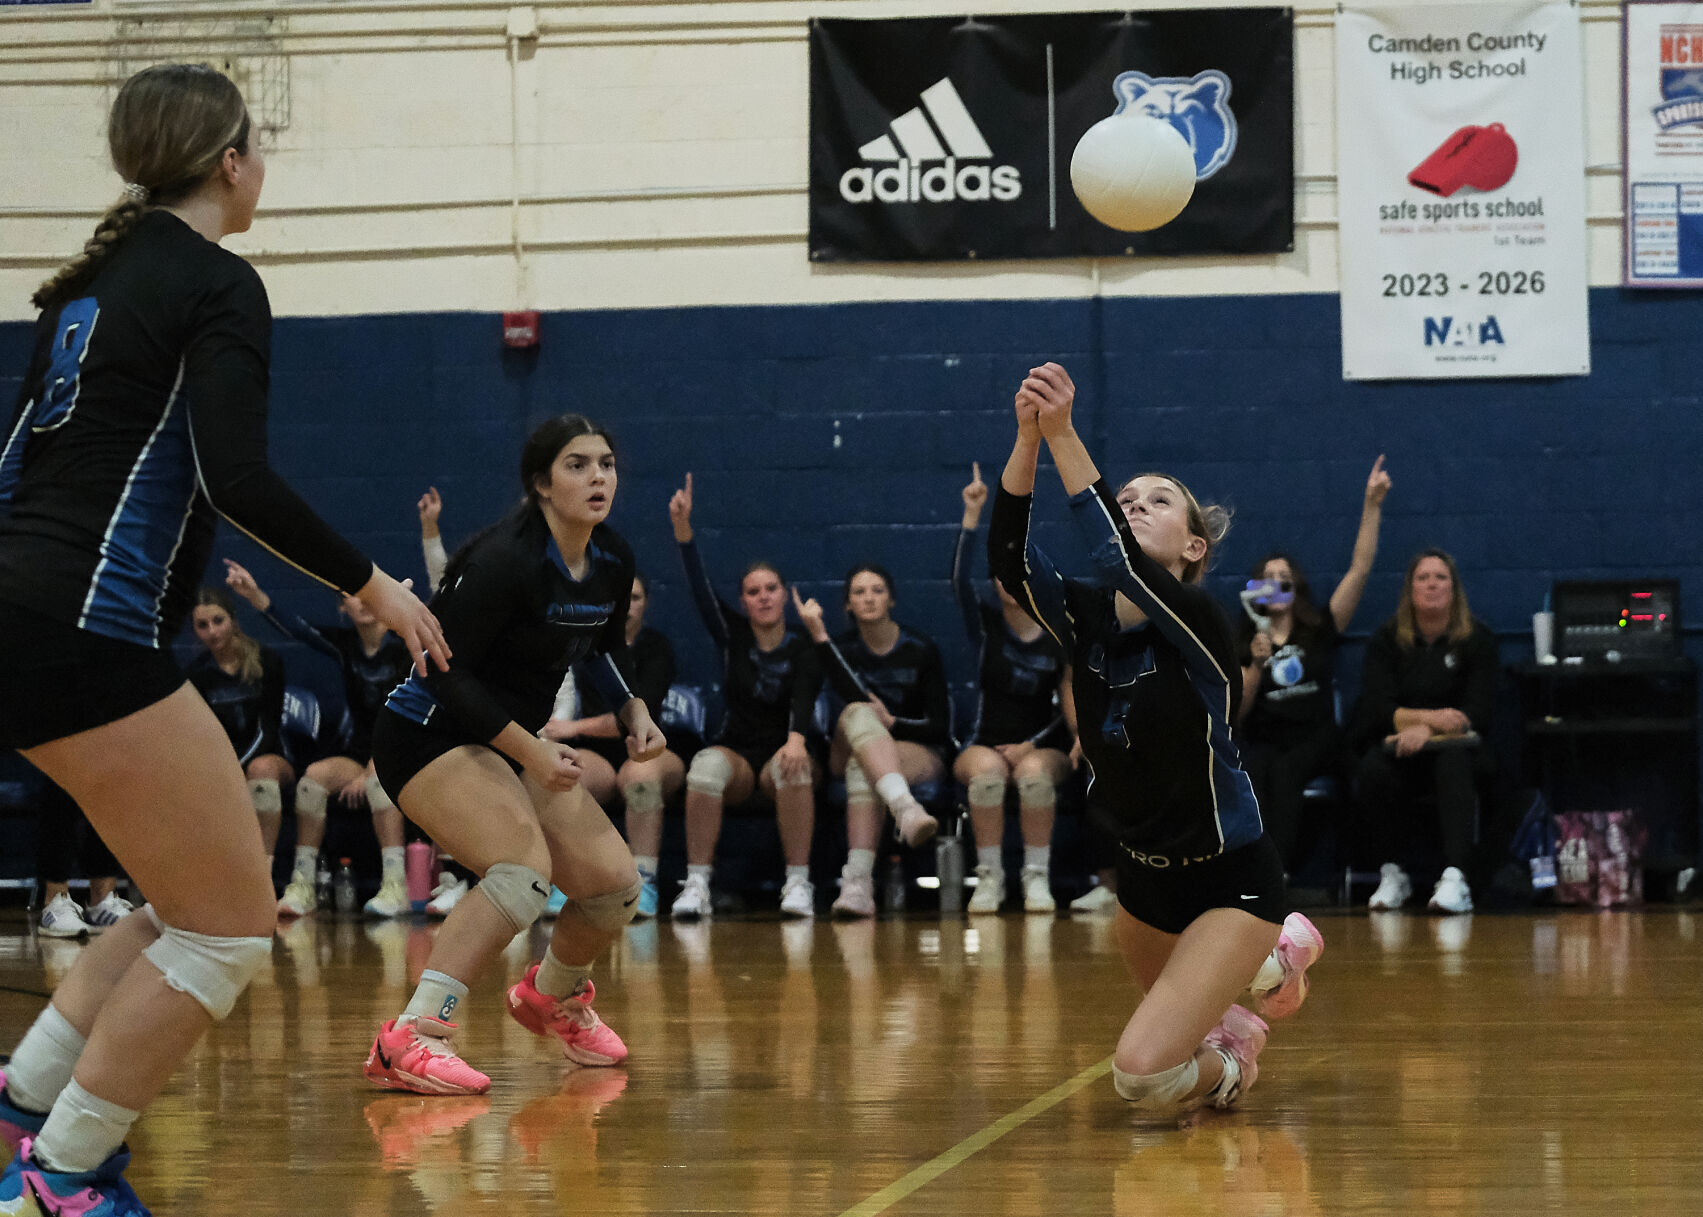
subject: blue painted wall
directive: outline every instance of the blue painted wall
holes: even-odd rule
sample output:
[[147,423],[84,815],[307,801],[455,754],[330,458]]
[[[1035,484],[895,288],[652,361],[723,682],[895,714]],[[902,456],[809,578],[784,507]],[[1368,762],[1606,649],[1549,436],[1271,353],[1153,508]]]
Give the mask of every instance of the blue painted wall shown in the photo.
[[[1552,381],[1347,384],[1340,379],[1338,299],[1326,295],[1147,300],[944,303],[547,313],[538,354],[504,352],[495,316],[460,314],[279,320],[274,339],[273,463],[334,521],[396,573],[420,571],[413,501],[428,483],[443,490],[451,543],[496,515],[519,494],[514,465],[528,424],[552,412],[579,410],[610,422],[622,446],[622,479],[614,519],[656,581],[652,621],[674,637],[687,679],[713,680],[713,657],[678,580],[665,503],[684,471],[696,473],[701,543],[728,588],[747,557],[766,556],[835,609],[839,576],[863,557],[885,562],[899,579],[899,617],[936,635],[956,682],[973,676],[944,579],[971,458],[992,482],[1009,447],[1011,392],[1031,363],[1058,358],[1078,380],[1080,428],[1109,474],[1161,468],[1238,513],[1213,579],[1228,605],[1251,563],[1269,547],[1293,548],[1324,595],[1347,563],[1367,468],[1384,451],[1394,478],[1378,570],[1355,628],[1364,633],[1393,608],[1405,559],[1420,545],[1441,544],[1458,555],[1474,609],[1499,632],[1523,633],[1553,577],[1670,573],[1703,590],[1703,500],[1695,472],[1703,446],[1702,297],[1602,289],[1592,292],[1593,376]],[[234,536],[224,545],[289,605],[315,617],[334,612],[330,598]],[[1042,540],[1067,566],[1077,551],[1065,528],[1056,480],[1042,476]],[[27,352],[28,326],[0,325],[0,394],[10,401]],[[322,663],[291,649],[292,678],[327,690],[335,685]]]

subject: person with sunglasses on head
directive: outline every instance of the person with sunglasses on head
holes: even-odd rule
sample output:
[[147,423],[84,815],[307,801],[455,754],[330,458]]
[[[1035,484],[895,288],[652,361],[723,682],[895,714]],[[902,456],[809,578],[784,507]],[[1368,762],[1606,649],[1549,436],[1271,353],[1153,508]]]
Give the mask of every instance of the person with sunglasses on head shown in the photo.
[[1288,874],[1295,871],[1305,788],[1318,777],[1335,774],[1340,767],[1342,743],[1335,707],[1334,673],[1336,652],[1362,598],[1378,549],[1383,503],[1392,485],[1381,454],[1370,472],[1349,568],[1323,608],[1313,601],[1307,577],[1298,561],[1288,552],[1272,552],[1253,567],[1245,592],[1236,640],[1243,689],[1238,733],[1244,769],[1252,782],[1266,825]]

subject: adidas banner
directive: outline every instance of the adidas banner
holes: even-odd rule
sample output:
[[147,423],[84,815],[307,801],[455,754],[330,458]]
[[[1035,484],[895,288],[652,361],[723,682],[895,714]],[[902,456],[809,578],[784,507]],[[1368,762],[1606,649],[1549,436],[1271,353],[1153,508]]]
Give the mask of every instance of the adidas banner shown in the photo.
[[[953,18],[811,21],[810,257],[815,261],[922,260],[1280,252],[1293,248],[1292,15],[1289,9],[1253,8]],[[1070,157],[1084,131],[1100,120],[1131,107],[1167,119],[1183,134],[1196,156],[1194,197],[1177,219],[1149,233],[1121,233],[1094,220],[1074,198],[1069,179]]]

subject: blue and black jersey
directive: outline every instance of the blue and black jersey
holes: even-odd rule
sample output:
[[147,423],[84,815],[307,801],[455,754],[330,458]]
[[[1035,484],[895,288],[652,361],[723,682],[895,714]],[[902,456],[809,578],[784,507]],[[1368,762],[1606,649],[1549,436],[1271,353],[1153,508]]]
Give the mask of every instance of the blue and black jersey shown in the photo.
[[951,580],[968,636],[978,651],[978,695],[976,724],[964,739],[965,744],[1000,745],[1026,743],[1069,750],[1070,744],[1056,697],[1066,664],[1064,648],[1043,628],[1035,639],[1026,641],[1011,633],[1003,608],[977,596],[972,577],[974,532],[961,529],[954,550]]
[[266,431],[271,315],[265,290],[253,268],[167,211],[147,212],[100,267],[82,296],[42,312],[17,410],[0,442],[0,594],[9,602],[102,635],[155,648],[170,644],[192,607],[220,515],[298,569],[346,593],[360,589],[372,575],[372,564],[326,525],[267,466]]
[[344,754],[364,763],[370,758],[373,725],[389,694],[405,679],[413,665],[404,643],[395,634],[385,633],[377,650],[369,655],[358,630],[351,626],[318,626],[279,608],[275,602],[261,615],[278,630],[339,663],[350,732],[342,744]]
[[[1072,516],[1102,577],[1093,583],[1064,579],[1028,537],[1032,497],[997,492],[990,529],[990,560],[997,579],[1070,654],[1081,747],[1090,767],[1090,797],[1118,821],[1125,846],[1174,865],[1203,860],[1257,841],[1264,831],[1251,783],[1243,772],[1232,726],[1242,689],[1229,622],[1205,590],[1182,582],[1142,552],[1110,490],[1100,481],[1070,500]],[[1118,623],[1115,600],[1120,591],[1146,615],[1147,620],[1127,630]]]
[[387,698],[386,709],[411,722],[465,734],[471,742],[490,743],[513,721],[534,734],[548,721],[565,674],[576,663],[616,713],[634,696],[616,657],[625,665],[625,625],[634,576],[634,559],[625,541],[608,525],[598,525],[591,534],[584,577],[576,579],[570,572],[540,512],[529,510],[509,517],[470,544],[470,550],[453,561],[446,582],[430,603],[453,653],[450,670],[411,675]]
[[206,701],[230,739],[240,761],[245,765],[259,755],[282,755],[281,730],[285,689],[285,675],[281,658],[273,649],[262,646],[260,650],[261,674],[258,680],[248,680],[225,672],[211,654],[204,651],[187,666],[185,675]]
[[936,644],[924,634],[901,626],[895,646],[881,655],[869,649],[857,627],[815,647],[823,670],[834,692],[847,703],[878,697],[895,719],[891,732],[892,738],[940,748],[950,743],[950,703],[943,662]]
[[722,654],[725,714],[721,729],[712,742],[742,752],[779,751],[793,731],[807,736],[813,732],[814,706],[823,681],[813,642],[804,634],[788,629],[774,648],[762,650],[747,617],[717,595],[694,541],[679,545],[683,563],[698,613]]

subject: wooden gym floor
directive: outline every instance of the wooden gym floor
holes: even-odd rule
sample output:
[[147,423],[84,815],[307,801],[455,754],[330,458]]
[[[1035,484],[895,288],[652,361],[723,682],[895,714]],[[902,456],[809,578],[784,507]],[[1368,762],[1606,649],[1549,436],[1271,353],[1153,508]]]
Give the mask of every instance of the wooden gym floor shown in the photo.
[[[1437,919],[1410,913],[1319,917],[1328,945],[1305,1010],[1273,1030],[1256,1086],[1233,1115],[1207,1114],[1191,1128],[1141,1126],[1110,1087],[1109,1054],[1135,997],[1115,953],[1109,918],[993,918],[785,924],[769,919],[637,923],[598,970],[599,1010],[633,1049],[624,1069],[576,1069],[505,1016],[501,993],[544,942],[519,940],[466,1003],[462,1053],[495,1080],[487,1098],[429,1099],[368,1089],[359,1072],[377,1022],[399,1011],[431,941],[427,924],[304,921],[280,934],[272,967],[199,1050],[134,1133],[132,1183],[157,1214],[781,1214],[785,1215],[1272,1214],[1692,1214],[1703,1191],[1699,914],[1665,909],[1644,913],[1546,913]],[[0,928],[0,1047],[13,1044],[80,947],[34,938],[17,916]]]

